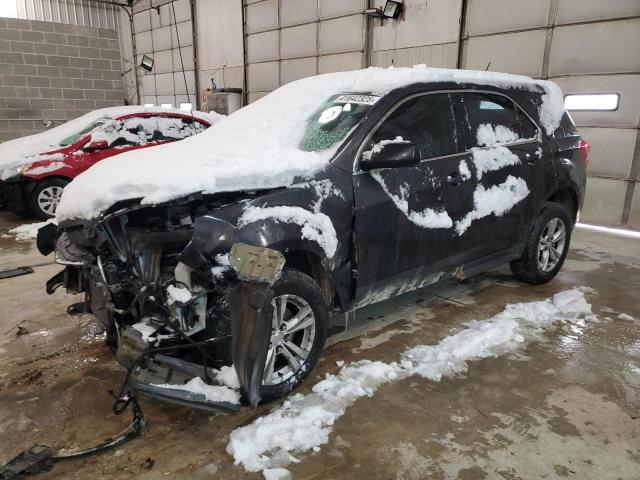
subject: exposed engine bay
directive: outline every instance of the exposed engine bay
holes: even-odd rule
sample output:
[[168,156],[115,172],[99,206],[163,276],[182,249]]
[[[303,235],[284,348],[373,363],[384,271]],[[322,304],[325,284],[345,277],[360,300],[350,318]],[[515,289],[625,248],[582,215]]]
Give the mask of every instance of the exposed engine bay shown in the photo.
[[[44,255],[53,250],[55,240],[55,260],[66,268],[46,283],[49,294],[62,285],[71,293],[85,293],[85,310],[94,314],[107,333],[107,342],[128,373],[122,389],[131,388],[164,400],[210,411],[235,411],[243,402],[256,406],[260,400],[260,386],[272,329],[270,287],[282,271],[285,261],[281,252],[238,242],[235,236],[235,227],[226,221],[202,214],[213,206],[211,202],[186,201],[156,208],[139,206],[119,210],[90,225],[63,225],[62,232],[52,224],[39,234],[38,247]],[[188,389],[183,386],[196,378],[202,388]],[[229,381],[232,364],[238,379]],[[203,234],[194,236],[197,222]],[[225,202],[239,200],[226,195]]]

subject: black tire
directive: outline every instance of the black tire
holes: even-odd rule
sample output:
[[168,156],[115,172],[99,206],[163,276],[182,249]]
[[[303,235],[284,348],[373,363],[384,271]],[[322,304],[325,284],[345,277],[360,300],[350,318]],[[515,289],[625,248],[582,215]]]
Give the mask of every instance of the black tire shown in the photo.
[[315,333],[311,347],[306,359],[290,377],[280,383],[269,385],[263,384],[261,390],[262,404],[283,396],[302,384],[319,359],[325,343],[328,329],[328,309],[319,286],[311,277],[300,271],[286,268],[282,273],[281,278],[275,282],[273,287],[274,293],[274,299],[283,295],[293,295],[306,301],[314,314]]
[[50,178],[40,181],[32,191],[27,199],[27,205],[31,214],[40,219],[46,220],[55,216],[55,210],[57,206],[57,201],[47,204],[43,202],[41,196],[46,197],[45,191],[51,191],[60,192],[58,197],[69,182],[68,180],[60,178]]
[[[526,241],[524,250],[521,258],[510,263],[511,270],[516,277],[525,282],[536,285],[545,283],[552,280],[561,268],[567,255],[571,237],[571,231],[573,224],[570,214],[564,206],[560,204],[546,201]],[[548,270],[543,269],[539,260],[539,246],[541,242],[541,237],[546,234],[547,227],[553,219],[557,219],[563,222],[565,231],[564,242],[561,249],[561,253],[557,259],[557,263],[553,267]]]

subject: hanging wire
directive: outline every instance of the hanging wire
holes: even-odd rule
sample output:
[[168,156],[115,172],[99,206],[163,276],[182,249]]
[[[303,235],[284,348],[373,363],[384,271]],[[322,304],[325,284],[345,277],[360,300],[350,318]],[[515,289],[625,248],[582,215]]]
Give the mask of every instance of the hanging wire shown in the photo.
[[[182,49],[180,41],[175,10],[174,2],[172,0],[171,5],[172,13],[174,21],[174,25],[176,33],[176,37],[178,44],[179,55],[180,59],[182,72],[185,85],[185,88],[188,102],[191,102],[189,92],[188,84],[187,82],[182,53]],[[194,20],[192,18],[192,23]]]
[[[174,1],[172,1],[171,6],[175,29],[176,33],[176,37],[178,44],[178,48],[181,65],[181,68],[185,85],[185,89],[187,97],[187,101],[192,105],[190,110],[192,123],[191,126],[194,132],[197,133],[196,122],[194,114],[194,105],[191,101],[189,93],[188,82],[187,82],[182,53],[182,49],[180,41],[175,10]],[[195,22],[195,19],[191,17],[191,22]],[[197,98],[198,92],[195,92],[196,98],[197,103]],[[194,76],[196,73],[194,70]]]

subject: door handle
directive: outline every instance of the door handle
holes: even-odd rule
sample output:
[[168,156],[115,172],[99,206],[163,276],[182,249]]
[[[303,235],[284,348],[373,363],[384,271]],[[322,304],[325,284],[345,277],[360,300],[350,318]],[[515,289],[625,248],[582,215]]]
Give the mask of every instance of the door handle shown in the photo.
[[463,179],[460,173],[458,172],[452,172],[452,173],[448,175],[446,180],[448,184],[452,186],[456,186],[460,185],[463,181]]

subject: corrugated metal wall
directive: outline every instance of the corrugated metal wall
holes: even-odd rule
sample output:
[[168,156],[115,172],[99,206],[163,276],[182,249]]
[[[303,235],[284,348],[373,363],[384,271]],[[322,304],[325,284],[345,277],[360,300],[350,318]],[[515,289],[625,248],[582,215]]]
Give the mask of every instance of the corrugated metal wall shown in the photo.
[[118,21],[118,6],[100,4],[86,0],[0,0],[4,2],[15,2],[17,15],[18,18],[53,22],[109,29],[117,29]]
[[197,94],[194,67],[193,27],[189,0],[177,0],[173,2],[151,2],[158,8],[149,8],[137,5],[136,9],[143,8],[133,15],[134,31],[138,56],[135,65],[139,65],[143,55],[147,55],[155,59],[152,72],[141,71],[141,103],[179,105],[186,102],[195,104]]
[[574,111],[572,115],[582,134],[592,145],[588,172],[589,178],[586,201],[582,215],[584,221],[602,224],[640,228],[640,188],[637,184],[640,177],[640,0],[601,1],[597,0],[469,0],[462,62],[463,68],[509,72],[550,79],[559,84],[565,94],[596,93],[617,93],[621,96],[617,111]]
[[[400,20],[369,20],[372,32],[371,55],[371,65],[384,67],[393,66],[403,67],[423,63],[431,67],[455,68],[457,60],[459,31],[462,3],[458,0],[406,0],[405,5],[405,10]],[[377,5],[385,2],[371,2]]]
[[[612,112],[573,112],[574,119],[592,146],[589,169],[589,184],[582,220],[608,225],[640,227],[640,71],[640,0],[467,0],[463,31],[463,46],[459,48],[463,0],[405,0],[405,14],[397,20],[368,19],[362,12],[369,6],[382,6],[385,1],[363,0],[196,0],[199,69],[197,75],[204,90],[213,76],[221,86],[243,86],[251,102],[283,84],[305,76],[368,66],[406,66],[421,63],[437,67],[453,67],[510,72],[555,80],[566,93],[619,93],[620,107]],[[193,25],[189,0],[174,0],[176,20],[168,0],[143,0],[136,3],[134,30],[139,62],[143,53],[155,59],[154,71],[141,74],[141,103],[195,103],[196,81],[193,47]],[[110,6],[101,6],[85,0],[17,0],[20,17],[111,28],[127,18]],[[131,59],[131,44],[125,41],[130,31],[120,28],[123,59]],[[185,86],[178,48],[179,35],[187,81]],[[128,93],[135,83],[126,76]]]
[[247,0],[245,4],[245,52],[248,101],[253,101],[285,83],[307,76],[336,71],[358,69],[365,66],[364,48],[365,44],[364,11],[366,0]]

